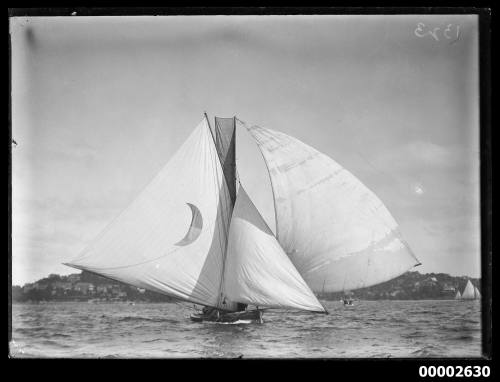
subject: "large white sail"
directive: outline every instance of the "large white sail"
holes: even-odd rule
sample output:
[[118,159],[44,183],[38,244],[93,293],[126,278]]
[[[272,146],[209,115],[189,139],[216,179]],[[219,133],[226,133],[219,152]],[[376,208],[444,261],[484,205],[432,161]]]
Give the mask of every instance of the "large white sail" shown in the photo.
[[462,293],[462,299],[473,299],[475,298],[474,287],[470,280],[469,279],[464,290]]
[[250,199],[242,186],[240,185],[235,205],[230,226],[224,282],[225,295],[235,301],[264,307],[289,308],[322,312],[324,309],[289,259],[279,244],[271,231]]
[[420,264],[401,237],[396,222],[381,201],[355,177],[332,159],[300,141],[283,133],[255,126],[246,126],[259,146],[269,170],[275,203],[277,239],[308,285],[316,292],[333,292],[370,286],[389,280]]
[[121,213],[83,253],[68,265],[93,272],[136,286],[204,305],[216,306],[220,301],[222,271],[231,211],[230,199],[221,167],[207,121],[203,120],[162,170],[125,211]]

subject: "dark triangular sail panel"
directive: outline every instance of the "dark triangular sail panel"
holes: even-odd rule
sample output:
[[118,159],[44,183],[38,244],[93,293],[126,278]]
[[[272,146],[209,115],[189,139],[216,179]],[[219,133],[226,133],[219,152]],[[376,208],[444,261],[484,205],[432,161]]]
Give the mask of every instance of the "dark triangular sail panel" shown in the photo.
[[[215,132],[215,144],[222,168],[229,194],[232,208],[234,208],[236,197],[236,181],[235,142],[235,117],[227,118],[215,117],[215,124],[214,128]],[[228,299],[225,300],[229,308],[239,310],[244,310],[247,304],[237,303],[236,305]]]
[[236,176],[235,153],[235,118],[225,118],[215,117],[215,141],[217,150],[221,163],[231,199],[231,204],[234,206],[236,198]]

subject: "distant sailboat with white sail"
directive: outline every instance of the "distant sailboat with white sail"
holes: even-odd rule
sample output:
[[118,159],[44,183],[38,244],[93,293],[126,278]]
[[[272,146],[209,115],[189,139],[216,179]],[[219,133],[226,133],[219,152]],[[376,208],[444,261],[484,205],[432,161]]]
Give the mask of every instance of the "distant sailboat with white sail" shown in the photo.
[[[328,313],[314,293],[336,292],[366,287],[390,280],[420,264],[402,237],[397,223],[378,197],[349,172],[332,159],[289,135],[257,126],[250,126],[236,118],[216,118],[213,130],[206,116],[166,165],[132,203],[75,259],[66,265],[94,273],[138,287],[168,295],[182,301],[203,305],[204,310],[190,316],[195,321],[233,322],[244,319],[262,321],[262,308],[285,308],[321,313]],[[235,151],[236,126],[245,127],[260,149],[270,176],[275,208],[276,236],[269,228],[236,176]]]
[[475,285],[474,287],[474,293],[475,299],[480,299],[481,297],[481,295],[477,287]]
[[475,300],[480,299],[481,295],[477,287],[474,286],[470,280],[468,280],[466,285],[461,295],[461,300]]
[[456,294],[455,295],[455,300],[459,300],[461,299],[461,295],[460,291],[457,290]]

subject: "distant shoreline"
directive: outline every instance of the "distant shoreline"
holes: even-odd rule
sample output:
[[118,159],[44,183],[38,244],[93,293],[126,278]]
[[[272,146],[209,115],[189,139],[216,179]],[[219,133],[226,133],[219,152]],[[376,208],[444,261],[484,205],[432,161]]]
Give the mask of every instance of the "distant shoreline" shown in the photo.
[[[115,305],[119,304],[123,305],[136,305],[159,304],[177,304],[182,301],[159,302],[157,301],[134,301],[132,304],[128,301],[107,301],[92,303],[87,302],[89,301],[65,301],[51,300],[49,301],[30,302],[24,301],[13,301],[11,305],[37,305],[60,304],[77,304],[100,305]],[[476,302],[480,300],[464,300],[446,299],[408,299],[404,300],[392,299],[364,300],[354,300],[354,307],[357,303],[370,302],[402,302],[425,301],[456,301],[462,303],[472,302]],[[320,299],[320,301],[332,302],[341,304],[341,302],[336,300],[326,300]],[[191,304],[186,302],[182,302],[186,304]]]
[[[30,283],[23,286],[12,286],[12,302],[32,304],[54,302],[70,302],[104,304],[123,304],[179,302],[175,298],[155,292],[138,288],[93,274],[89,272],[82,272],[64,276],[53,274],[34,283]],[[325,301],[337,301],[347,296],[359,301],[412,301],[431,300],[436,301],[453,300],[458,291],[462,293],[469,279],[481,292],[480,279],[476,279],[465,276],[453,276],[443,273],[436,273],[422,274],[417,271],[410,271],[392,280],[372,286],[350,291],[316,293],[317,299]]]

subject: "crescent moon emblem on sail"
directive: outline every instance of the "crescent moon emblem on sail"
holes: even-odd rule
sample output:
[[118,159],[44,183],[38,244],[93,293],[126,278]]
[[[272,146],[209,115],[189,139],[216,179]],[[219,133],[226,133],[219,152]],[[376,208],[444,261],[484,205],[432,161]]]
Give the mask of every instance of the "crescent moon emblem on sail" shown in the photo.
[[185,246],[191,244],[200,236],[203,225],[203,219],[200,210],[194,205],[190,203],[185,203],[190,207],[192,214],[192,218],[190,226],[184,238],[174,245],[181,246]]

